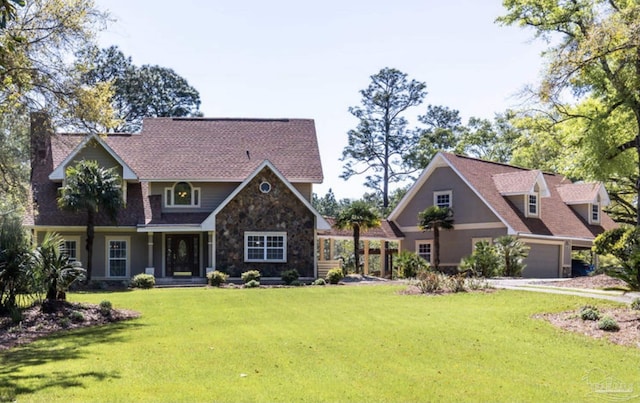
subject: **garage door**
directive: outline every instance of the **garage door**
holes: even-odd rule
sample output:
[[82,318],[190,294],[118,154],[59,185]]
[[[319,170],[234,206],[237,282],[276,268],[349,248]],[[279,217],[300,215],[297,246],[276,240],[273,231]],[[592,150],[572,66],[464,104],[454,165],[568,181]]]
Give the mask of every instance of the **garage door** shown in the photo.
[[525,260],[526,266],[523,272],[523,277],[532,278],[548,278],[559,277],[560,257],[560,245],[536,244],[527,244],[530,248],[529,255]]

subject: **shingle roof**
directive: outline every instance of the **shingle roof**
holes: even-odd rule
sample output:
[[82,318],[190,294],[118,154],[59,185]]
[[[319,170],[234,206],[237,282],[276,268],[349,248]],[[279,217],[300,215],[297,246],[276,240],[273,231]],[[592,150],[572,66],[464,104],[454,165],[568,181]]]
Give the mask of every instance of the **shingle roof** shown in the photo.
[[528,218],[505,197],[498,192],[493,178],[498,175],[514,173],[533,172],[523,168],[447,153],[441,153],[442,157],[446,159],[454,169],[458,171],[500,217],[517,233],[564,237],[581,238],[592,238],[605,230],[613,228],[617,225],[604,212],[601,217],[601,225],[589,225],[584,219],[565,203],[557,189],[572,182],[559,175],[555,174],[543,173],[544,179],[548,186],[550,197],[540,199],[540,206],[541,218]]
[[525,194],[530,192],[533,188],[540,171],[536,170],[529,171],[523,171],[504,173],[497,174],[492,177],[497,190],[501,194]]
[[566,204],[575,204],[592,203],[596,201],[602,185],[597,182],[593,182],[589,183],[580,183],[566,184],[558,188],[559,195]]

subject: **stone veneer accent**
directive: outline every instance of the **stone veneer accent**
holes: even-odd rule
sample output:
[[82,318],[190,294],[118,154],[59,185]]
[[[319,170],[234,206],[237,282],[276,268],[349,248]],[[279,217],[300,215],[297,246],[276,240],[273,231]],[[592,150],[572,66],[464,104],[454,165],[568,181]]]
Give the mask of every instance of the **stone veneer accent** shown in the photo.
[[[228,203],[216,217],[216,269],[227,273],[234,277],[240,277],[241,273],[250,270],[260,270],[262,277],[279,277],[282,271],[295,268],[301,277],[314,277],[314,250],[315,216],[281,180],[266,166]],[[274,231],[287,233],[287,263],[264,263],[244,262],[244,231]],[[265,181],[271,183],[271,191],[267,193],[260,192],[259,185]]]

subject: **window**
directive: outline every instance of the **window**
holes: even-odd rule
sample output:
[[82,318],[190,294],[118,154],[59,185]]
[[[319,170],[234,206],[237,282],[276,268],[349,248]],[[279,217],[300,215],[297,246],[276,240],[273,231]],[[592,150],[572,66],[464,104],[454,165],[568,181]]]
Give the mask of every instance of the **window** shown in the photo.
[[286,242],[287,234],[282,232],[245,232],[245,261],[250,262],[286,262]]
[[128,251],[128,238],[123,238],[107,237],[107,277],[127,277],[128,275],[129,256]]
[[165,188],[165,205],[169,207],[198,207],[200,204],[200,188],[192,187],[188,182],[179,182],[170,188]]
[[425,260],[430,263],[433,261],[431,259],[432,255],[432,242],[430,241],[417,241],[416,244],[416,253]]
[[62,246],[61,252],[69,257],[69,261],[80,261],[80,256],[78,246],[80,243],[80,237],[65,237]]
[[526,196],[528,201],[528,206],[527,210],[528,212],[528,216],[538,216],[538,196],[539,195],[535,194],[534,195],[530,195]]
[[433,204],[436,206],[441,207],[452,207],[452,191],[448,190],[449,191],[438,191],[434,192],[434,200]]
[[598,203],[595,203],[591,205],[591,223],[599,223],[600,221],[600,208]]

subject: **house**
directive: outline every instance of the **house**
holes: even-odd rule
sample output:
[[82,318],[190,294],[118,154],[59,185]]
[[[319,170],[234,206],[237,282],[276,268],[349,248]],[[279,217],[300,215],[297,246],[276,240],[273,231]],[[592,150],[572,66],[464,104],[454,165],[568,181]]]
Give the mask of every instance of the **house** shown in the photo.
[[32,188],[34,212],[25,222],[40,241],[49,230],[59,232],[65,240],[65,248],[72,257],[86,264],[85,241],[85,214],[62,211],[57,207],[57,195],[64,182],[67,168],[84,159],[98,161],[101,166],[115,168],[122,179],[122,188],[126,203],[114,223],[102,214],[97,217],[93,257],[93,279],[114,280],[127,279],[138,273],[150,273],[161,279],[182,276],[201,278],[216,268],[238,278],[243,271],[258,269],[264,277],[279,277],[283,270],[296,269],[302,278],[314,278],[317,274],[317,231],[330,228],[328,224],[311,205],[313,184],[322,183],[323,177],[314,121],[306,119],[220,119],[198,118],[146,118],[139,134],[87,135],[52,133],[45,115],[35,113],[32,117]]
[[528,277],[561,277],[571,275],[571,251],[590,249],[596,236],[606,230],[614,228],[616,224],[601,210],[611,202],[602,183],[574,183],[559,175],[492,162],[449,153],[441,152],[436,155],[388,218],[402,231],[401,249],[415,252],[432,263],[433,235],[431,231],[424,232],[418,226],[418,213],[431,205],[451,207],[454,213],[454,226],[452,230],[440,232],[440,256],[441,266],[450,267],[457,266],[462,258],[471,254],[476,243],[480,241],[489,241],[507,234],[516,236],[530,247],[523,276]]

